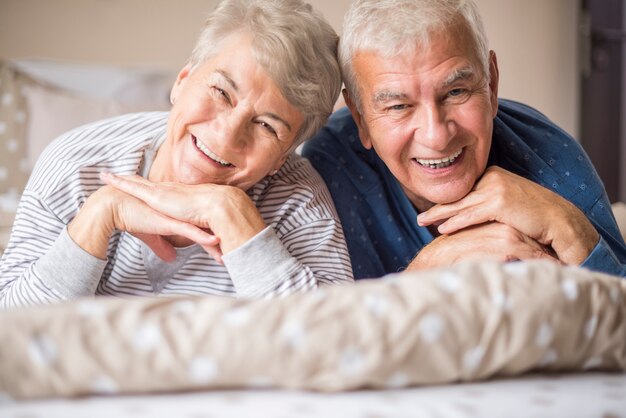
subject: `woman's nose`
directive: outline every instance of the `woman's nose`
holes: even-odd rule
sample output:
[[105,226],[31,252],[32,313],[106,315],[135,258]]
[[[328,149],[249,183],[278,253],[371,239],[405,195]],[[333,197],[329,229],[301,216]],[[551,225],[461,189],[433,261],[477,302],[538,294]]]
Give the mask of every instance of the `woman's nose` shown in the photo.
[[221,114],[215,121],[213,128],[213,133],[219,140],[222,145],[233,150],[239,151],[245,147],[246,143],[246,135],[245,122],[244,118],[235,111],[229,111],[231,112]]

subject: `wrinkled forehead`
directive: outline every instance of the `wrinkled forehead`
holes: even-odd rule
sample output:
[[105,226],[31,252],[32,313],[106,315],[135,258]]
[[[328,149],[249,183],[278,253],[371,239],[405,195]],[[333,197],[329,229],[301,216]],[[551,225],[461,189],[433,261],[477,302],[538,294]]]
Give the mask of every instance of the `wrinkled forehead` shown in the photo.
[[[402,79],[416,81],[420,79],[436,89],[447,88],[451,85],[461,80],[473,80],[482,79],[484,75],[480,59],[472,38],[463,27],[443,29],[430,31],[427,37],[405,43],[394,52],[389,50],[377,51],[358,51],[353,57],[353,69],[355,73],[357,86],[364,100],[366,96],[375,102],[386,102],[399,93],[396,88],[403,90],[399,87]],[[431,71],[438,67],[437,73]],[[442,62],[447,64],[441,67]]]
[[407,54],[422,55],[426,56],[430,50],[437,49],[456,50],[458,55],[464,56],[473,63],[479,64],[480,61],[478,47],[475,37],[464,20],[459,18],[455,21],[447,25],[443,26],[439,25],[433,26],[422,32],[417,36],[410,36],[410,34],[403,38],[398,36],[396,42],[392,47],[380,45],[374,51],[384,58],[390,58],[395,56]]

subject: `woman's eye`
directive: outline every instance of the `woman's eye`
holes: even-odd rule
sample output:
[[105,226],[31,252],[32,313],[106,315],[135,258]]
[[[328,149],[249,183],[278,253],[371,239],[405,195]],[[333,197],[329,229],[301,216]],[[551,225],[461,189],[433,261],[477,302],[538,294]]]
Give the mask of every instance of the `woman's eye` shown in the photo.
[[229,103],[231,103],[230,97],[226,91],[216,86],[212,86],[213,91],[220,96]]
[[275,136],[277,136],[277,134],[273,127],[265,122],[259,122],[259,123],[264,129],[270,133]]

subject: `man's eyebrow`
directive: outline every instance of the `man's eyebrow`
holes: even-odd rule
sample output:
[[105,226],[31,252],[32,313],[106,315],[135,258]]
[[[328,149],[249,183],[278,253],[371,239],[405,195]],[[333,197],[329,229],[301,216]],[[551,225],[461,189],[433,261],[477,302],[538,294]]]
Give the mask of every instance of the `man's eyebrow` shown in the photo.
[[475,71],[470,67],[465,67],[457,69],[450,74],[442,83],[442,87],[448,87],[461,80],[469,80],[475,77]]
[[238,86],[236,82],[232,79],[226,71],[217,68],[216,72],[224,78],[228,84],[232,87],[235,92],[238,92]]
[[385,90],[381,91],[379,91],[374,94],[373,97],[375,103],[382,103],[398,99],[404,99],[407,97],[406,94],[402,93]]

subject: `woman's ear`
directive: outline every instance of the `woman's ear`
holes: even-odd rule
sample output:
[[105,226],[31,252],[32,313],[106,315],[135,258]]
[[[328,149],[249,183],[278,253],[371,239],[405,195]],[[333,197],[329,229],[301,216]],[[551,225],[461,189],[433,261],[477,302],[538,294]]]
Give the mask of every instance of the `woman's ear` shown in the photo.
[[170,101],[172,105],[175,103],[181,87],[184,82],[188,77],[191,72],[191,64],[189,63],[182,68],[178,74],[173,86],[170,92]]

